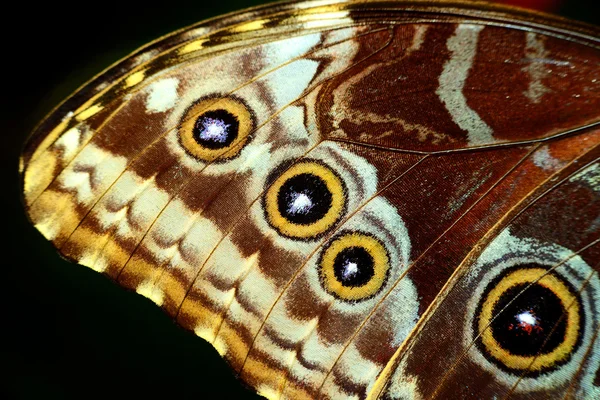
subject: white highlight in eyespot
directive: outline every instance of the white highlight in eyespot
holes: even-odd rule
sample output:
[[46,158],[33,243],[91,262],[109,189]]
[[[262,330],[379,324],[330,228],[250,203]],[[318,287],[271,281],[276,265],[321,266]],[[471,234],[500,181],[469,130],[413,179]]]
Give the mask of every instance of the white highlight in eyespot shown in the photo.
[[358,266],[356,263],[352,262],[347,262],[343,267],[342,277],[346,280],[355,276],[358,272]]
[[291,199],[291,203],[287,211],[291,214],[304,214],[308,212],[313,206],[313,202],[311,200],[309,196],[304,193],[295,192],[290,195]]
[[178,98],[177,89],[179,84],[179,80],[175,78],[165,78],[167,79],[160,80],[149,85],[146,90],[149,92],[146,104],[146,112],[153,113],[164,112],[174,107]]
[[224,143],[227,139],[228,134],[228,129],[230,126],[230,124],[226,124],[223,120],[219,119],[209,118],[203,118],[202,125],[203,129],[199,132],[199,137],[204,140],[208,140],[220,143]]
[[478,36],[483,27],[482,25],[459,25],[454,34],[447,40],[447,48],[451,53],[451,57],[445,64],[439,79],[439,86],[436,93],[445,106],[455,123],[462,129],[467,131],[469,145],[480,145],[494,142],[493,131],[467,103],[467,100],[463,92],[466,80],[473,63],[477,49]]
[[533,313],[526,311],[528,312],[523,312],[519,314],[516,316],[520,323],[528,325],[535,326],[537,323],[537,319],[531,314]]

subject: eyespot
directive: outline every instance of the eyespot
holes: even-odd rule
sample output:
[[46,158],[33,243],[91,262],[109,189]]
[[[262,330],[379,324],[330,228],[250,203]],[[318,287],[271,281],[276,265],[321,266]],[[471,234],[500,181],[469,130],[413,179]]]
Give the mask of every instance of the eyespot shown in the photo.
[[321,254],[318,264],[320,279],[325,290],[337,298],[347,301],[358,301],[367,299],[377,294],[388,278],[390,266],[389,256],[384,245],[377,239],[371,235],[359,232],[348,232],[339,235],[330,241]]
[[332,228],[339,220],[345,211],[346,207],[346,190],[342,180],[331,168],[317,161],[308,160],[294,164],[274,180],[265,193],[263,204],[267,220],[271,226],[284,236],[299,239],[316,239]]
[[206,98],[197,102],[189,108],[184,115],[179,130],[180,143],[190,155],[204,162],[223,161],[236,157],[249,139],[249,134],[253,131],[255,123],[254,118],[248,107],[239,99],[231,97]]
[[473,324],[474,333],[481,332],[481,341],[477,344],[483,354],[492,362],[505,371],[522,376],[535,376],[555,369],[569,361],[581,342],[581,328],[584,324],[581,300],[571,284],[558,275],[539,265],[529,264],[509,269],[489,283],[478,306]]

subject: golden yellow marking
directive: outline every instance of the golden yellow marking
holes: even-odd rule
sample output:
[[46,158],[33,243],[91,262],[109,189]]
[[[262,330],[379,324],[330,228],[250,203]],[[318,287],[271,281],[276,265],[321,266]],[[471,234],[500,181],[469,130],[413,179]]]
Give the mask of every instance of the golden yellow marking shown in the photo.
[[207,43],[209,39],[203,38],[201,39],[195,40],[185,45],[177,50],[179,56],[180,56],[200,50],[204,48],[205,43]]
[[51,240],[57,247],[67,238],[68,227],[78,226],[80,218],[76,210],[76,204],[74,198],[67,193],[61,193],[53,191],[45,191],[45,195],[28,210],[29,216],[34,223],[36,228],[49,240]]
[[230,32],[235,33],[247,32],[252,31],[256,31],[261,30],[264,26],[265,23],[269,22],[269,20],[256,20],[250,22],[239,25],[230,30]]
[[24,191],[25,203],[30,207],[34,201],[52,182],[54,178],[54,172],[58,163],[57,155],[53,152],[43,152],[35,159],[30,160],[24,176]]
[[[320,265],[320,274],[327,291],[345,300],[360,300],[376,294],[384,283],[390,267],[390,261],[386,250],[380,241],[371,236],[356,232],[335,239],[327,248],[323,254]],[[344,250],[353,247],[360,247],[366,250],[373,259],[374,276],[364,285],[352,287],[343,285],[335,275],[334,265],[336,257]]]
[[[224,320],[225,316],[223,312],[219,313],[211,313],[211,317],[200,321],[205,328],[205,330],[210,332],[204,338],[211,343],[215,341],[220,327]],[[226,291],[218,303],[230,305],[234,301],[236,292],[236,288],[232,288]],[[183,295],[181,300],[183,302]]]
[[334,11],[334,12],[314,14],[309,14],[299,15],[294,18],[295,22],[301,22],[305,28],[318,28],[325,27],[342,22],[346,22],[350,23],[353,21],[349,17],[349,12],[345,11]]
[[[309,161],[306,161],[295,164],[278,177],[267,190],[265,197],[265,207],[270,224],[285,236],[297,238],[312,238],[329,230],[340,218],[345,207],[346,201],[346,195],[344,186],[340,178],[329,168],[319,163]],[[299,224],[291,222],[280,213],[278,205],[278,195],[283,185],[290,179],[301,174],[311,174],[320,178],[326,185],[332,196],[330,208],[324,216],[313,223],[307,224]]]
[[189,300],[181,307],[180,315],[184,316],[193,320],[194,321],[205,320],[209,320],[219,314],[211,310],[205,306],[199,301],[195,300]]
[[146,75],[146,71],[144,70],[140,70],[128,76],[125,80],[125,88],[130,88],[138,84],[143,81]]
[[213,327],[210,325],[210,321],[219,315],[215,312],[206,307],[200,301],[188,301],[181,307],[180,316],[190,319],[194,322],[192,324],[195,334],[211,343],[214,339],[215,335]]
[[[187,290],[188,281],[183,283],[177,278],[169,272],[167,272],[160,275],[163,279],[160,286],[161,290],[165,293],[166,298],[170,300],[173,303],[179,305],[183,297]],[[162,268],[156,268],[160,270]],[[154,283],[157,287],[156,282]]]
[[[554,275],[548,274],[548,270],[541,268],[528,268],[515,271],[505,277],[490,291],[485,300],[479,317],[478,324],[482,342],[490,354],[509,368],[523,370],[538,371],[566,359],[571,353],[576,343],[580,326],[580,305],[578,300],[564,283]],[[504,349],[495,339],[489,326],[494,318],[493,309],[502,294],[514,286],[524,284],[538,284],[552,291],[560,300],[567,314],[565,319],[567,326],[563,342],[550,353],[533,356],[521,356],[515,355]]]
[[77,121],[81,122],[86,120],[101,111],[101,110],[105,107],[100,104],[95,104],[82,111],[78,114],[75,117]]
[[241,367],[246,355],[248,352],[248,347],[236,329],[230,326],[227,320],[221,327],[219,335],[213,343],[218,352],[223,356],[227,355],[229,360],[234,368],[237,370]]
[[88,228],[80,227],[77,231],[77,235],[74,235],[69,238],[70,251],[64,254],[76,258],[79,264],[90,268],[99,272],[104,272],[108,263],[102,263],[96,264],[97,256],[97,252],[93,251],[89,248],[89,244],[102,241],[104,236],[104,235],[96,232]]
[[[216,101],[212,97],[198,102],[188,109],[182,120],[183,121],[179,129],[179,136],[182,144],[191,155],[205,162],[211,162],[217,159],[224,160],[232,158],[238,155],[249,138],[249,134],[253,131],[254,127],[253,117],[247,107],[240,101],[231,97],[224,97]],[[207,148],[198,143],[194,137],[194,129],[198,117],[207,112],[215,110],[225,110],[237,118],[239,126],[236,138],[225,148],[219,148],[213,149]],[[197,116],[193,118],[190,116]]]
[[127,260],[128,260],[130,256],[129,252],[125,251],[118,243],[114,241],[109,241],[106,245],[103,251],[104,256],[101,260],[97,260],[95,266],[92,267],[95,269],[100,268],[106,272],[110,275],[114,275],[114,271],[108,271],[108,266],[119,266]]
[[135,277],[137,280],[154,282],[155,278],[159,273],[156,268],[156,264],[147,262],[139,256],[135,255],[129,260],[128,268],[125,273],[119,275],[120,280],[126,276],[129,278]]
[[296,385],[294,381],[288,380],[288,383],[282,396],[285,396],[285,398],[299,400],[312,400],[314,397],[304,389]]
[[[247,374],[251,376],[250,380],[260,382],[260,386],[256,389],[260,394],[269,398],[278,398],[281,392],[283,383],[282,370],[275,368],[273,368],[258,360],[253,358],[249,358],[244,367],[244,374]],[[275,394],[275,397],[269,397],[268,394]]]
[[[164,267],[161,268],[162,263],[152,262],[148,262],[138,256],[134,256],[130,261],[131,268],[119,276],[126,280],[141,281],[146,287],[141,289],[146,291],[149,295],[140,293],[154,301],[159,305],[164,304],[167,299],[172,303],[179,305],[188,287],[184,284],[168,271],[164,271]],[[121,266],[128,258],[129,254],[122,251],[118,258],[112,257],[114,264]],[[194,314],[194,320],[199,317],[195,314],[198,310],[190,309],[187,314]],[[163,278],[160,286],[156,285],[156,280],[159,275]],[[160,293],[161,301],[160,303],[152,297]],[[136,291],[140,290],[139,286]],[[120,248],[116,243],[116,247]]]

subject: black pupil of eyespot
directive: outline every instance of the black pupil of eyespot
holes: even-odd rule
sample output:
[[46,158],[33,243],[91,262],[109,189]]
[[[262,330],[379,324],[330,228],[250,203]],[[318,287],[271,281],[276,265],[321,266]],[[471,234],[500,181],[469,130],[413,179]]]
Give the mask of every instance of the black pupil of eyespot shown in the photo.
[[513,354],[523,356],[533,356],[550,353],[564,341],[568,321],[566,311],[561,301],[550,289],[538,284],[521,284],[512,287],[504,292],[493,307],[493,313],[496,317],[491,323],[492,334],[501,347]]
[[293,223],[307,225],[315,222],[322,218],[330,209],[332,202],[332,195],[325,182],[319,177],[310,173],[301,173],[287,180],[281,187],[277,196],[278,209],[281,215]]
[[194,126],[193,136],[197,143],[209,149],[218,149],[227,147],[237,138],[239,129],[239,123],[237,118],[232,114],[225,110],[220,109],[208,111],[199,116]]
[[334,273],[339,282],[344,286],[357,287],[365,285],[370,281],[374,274],[374,262],[372,257],[366,249],[357,245],[356,247],[349,247],[339,252],[336,256],[334,262]]

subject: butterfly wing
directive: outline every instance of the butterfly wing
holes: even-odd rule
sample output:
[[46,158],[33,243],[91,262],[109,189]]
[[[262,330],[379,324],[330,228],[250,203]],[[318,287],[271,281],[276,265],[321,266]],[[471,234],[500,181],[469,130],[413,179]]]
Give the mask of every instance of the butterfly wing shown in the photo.
[[[384,393],[390,397],[443,395],[446,387],[463,382],[459,372],[476,365],[482,393],[509,393],[505,387],[485,380],[487,363],[461,365],[458,357],[446,375],[435,380],[426,375],[428,362],[448,362],[430,342],[447,318],[442,307],[464,307],[491,294],[482,263],[504,242],[531,239],[515,231],[546,229],[548,218],[566,207],[548,206],[535,195],[564,177],[585,175],[573,185],[597,188],[597,179],[584,166],[598,156],[599,56],[592,28],[580,27],[568,33],[562,20],[535,20],[533,15],[490,8],[487,13],[467,4],[449,3],[444,7],[418,3],[345,3],[329,6],[311,2],[263,8],[202,24],[156,42],[104,73],[57,109],[33,134],[22,157],[25,207],[34,225],[68,258],[99,271],[156,302],[182,325],[212,343],[245,382],[267,397],[342,397]],[[591,233],[572,243],[560,235],[534,236],[536,240],[576,252],[596,239],[598,204],[591,202],[584,218]],[[469,339],[478,316],[464,312],[449,326],[458,333],[441,335],[456,346]],[[579,348],[590,348],[597,315],[590,311]],[[579,309],[593,310],[599,300],[592,290]],[[510,225],[539,208],[545,211],[527,220],[531,228]],[[585,390],[590,390],[588,366],[575,375]],[[584,356],[569,359],[582,366],[597,356],[591,350]],[[593,272],[593,251],[583,261]],[[540,265],[548,266],[556,260],[548,255]],[[454,286],[465,298],[452,297]],[[515,387],[529,390],[526,379]]]
[[490,398],[496,395],[513,398],[596,398],[599,393],[600,364],[598,355],[599,311],[599,267],[600,235],[597,227],[599,194],[598,179],[599,173],[598,148],[596,147],[559,168],[555,176],[541,185],[505,218],[505,222],[491,230],[485,245],[474,249],[454,272],[443,293],[431,306],[427,318],[390,365],[389,375],[383,374],[380,383],[385,382],[382,398],[399,398],[408,393],[415,397],[440,398],[455,396],[462,398]]

